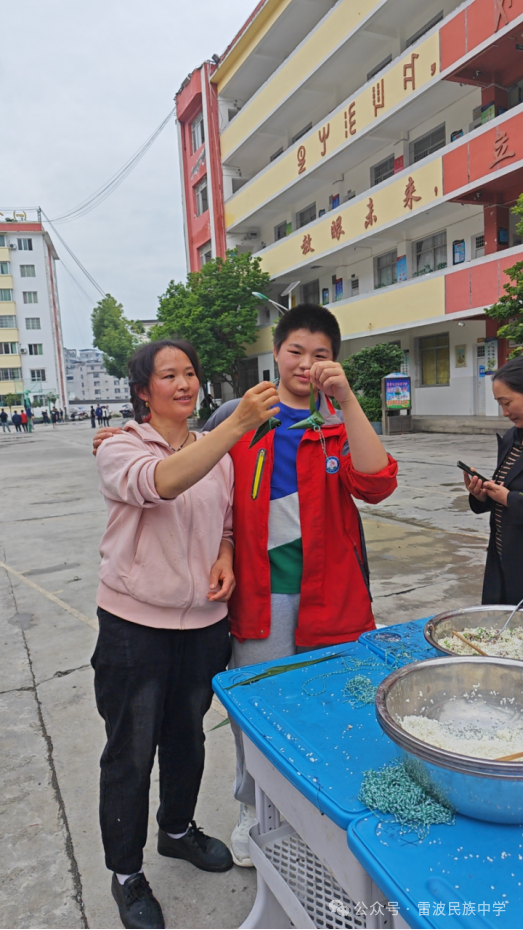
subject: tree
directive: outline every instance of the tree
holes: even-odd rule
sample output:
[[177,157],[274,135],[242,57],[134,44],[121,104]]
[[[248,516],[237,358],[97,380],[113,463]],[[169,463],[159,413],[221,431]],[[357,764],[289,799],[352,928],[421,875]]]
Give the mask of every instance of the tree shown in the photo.
[[[504,270],[511,280],[503,286],[505,292],[495,304],[484,310],[487,316],[500,322],[506,321],[497,331],[498,337],[512,340],[517,343],[523,343],[523,260]],[[523,239],[523,194],[520,195],[512,212],[519,216],[520,220],[516,227],[517,234]],[[509,359],[523,354],[523,346],[519,345],[509,355]]]
[[10,413],[13,406],[21,406],[21,395],[10,393],[5,396],[4,401],[6,406],[8,406]]
[[400,369],[403,357],[401,348],[395,344],[385,343],[362,349],[345,360],[342,365],[353,390],[369,420],[375,422],[381,420],[382,411],[381,390],[381,378]]
[[127,376],[127,365],[130,358],[141,343],[138,334],[144,332],[143,325],[138,321],[130,321],[124,316],[122,304],[118,303],[112,295],[106,294],[92,311],[91,319],[93,334],[93,345],[103,352],[104,364],[107,373],[116,378],[122,378]]
[[236,397],[240,395],[240,363],[246,356],[245,346],[256,341],[259,298],[253,296],[253,291],[266,291],[270,284],[270,276],[261,270],[261,260],[248,253],[239,253],[234,250],[228,252],[225,259],[219,257],[206,263],[200,271],[188,273],[186,284],[171,281],[165,293],[161,296],[158,315],[159,323],[152,331],[152,338],[182,337],[194,344],[200,358],[205,381],[229,382]]

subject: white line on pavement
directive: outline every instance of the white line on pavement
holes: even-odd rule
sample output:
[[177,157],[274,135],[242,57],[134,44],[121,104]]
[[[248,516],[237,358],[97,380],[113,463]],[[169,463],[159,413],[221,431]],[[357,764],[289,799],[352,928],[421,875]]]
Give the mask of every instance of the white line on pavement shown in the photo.
[[88,617],[53,594],[29,579],[25,577],[22,573],[0,561],[0,568],[2,568],[44,596],[75,617],[98,632],[98,625],[97,621]]

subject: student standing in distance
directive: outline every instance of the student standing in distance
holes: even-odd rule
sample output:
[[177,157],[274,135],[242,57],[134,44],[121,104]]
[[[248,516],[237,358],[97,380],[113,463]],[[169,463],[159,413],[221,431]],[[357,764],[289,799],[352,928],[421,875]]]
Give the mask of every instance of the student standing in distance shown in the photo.
[[96,408],[96,416],[98,424],[98,426],[102,426],[103,412],[102,408],[99,404]]
[[[337,320],[330,311],[315,305],[299,305],[282,316],[274,332],[274,355],[279,371],[280,425],[249,450],[252,433],[245,435],[230,451],[235,470],[234,523],[236,588],[229,605],[233,648],[230,667],[238,667],[292,655],[297,652],[357,639],[363,632],[374,628],[366,554],[360,518],[352,497],[376,504],[388,497],[396,487],[397,464],[386,452],[352,391],[341,365],[335,361],[340,351],[341,336]],[[255,822],[254,780],[246,770],[241,733],[235,725],[237,768],[234,792],[241,805],[239,821],[232,834],[231,847],[236,865],[252,866],[248,851],[248,831]],[[287,429],[308,416],[311,384],[325,423],[318,432],[313,429]],[[209,419],[206,429],[211,430],[233,412],[238,401],[227,402]],[[341,408],[341,417],[327,397],[335,397]]]
[[6,428],[9,433],[10,431],[10,426],[8,420],[8,416],[3,407],[0,412],[0,421],[2,425],[2,429],[5,434]]
[[207,436],[189,432],[187,422],[197,402],[201,378],[198,358],[192,346],[182,340],[163,340],[142,346],[128,364],[135,419],[103,445],[96,459],[108,512],[108,525],[100,546],[102,559],[97,600],[100,631],[93,659],[97,707],[105,722],[108,740],[101,759],[100,819],[107,867],[113,872],[112,889],[125,928],[164,928],[163,914],[142,872],[142,857],[147,835],[150,773],[158,749],[160,788],[158,851],[161,855],[186,860],[204,871],[219,872],[232,868],[232,857],[224,843],[203,833],[193,820],[204,763],[203,718],[212,701],[212,677],[227,666],[230,650],[226,603],[234,586],[232,535],[233,468],[227,451],[245,433],[267,421],[278,410],[276,389],[267,382],[248,391],[230,418]]
[[21,423],[21,417],[19,413],[15,412],[12,416],[12,422],[15,427],[16,432],[22,432]]
[[91,406],[90,410],[91,426],[92,428],[96,428],[96,414],[95,410],[93,406]]
[[28,432],[28,418],[27,413],[25,409],[23,409],[20,414],[22,428],[24,432]]

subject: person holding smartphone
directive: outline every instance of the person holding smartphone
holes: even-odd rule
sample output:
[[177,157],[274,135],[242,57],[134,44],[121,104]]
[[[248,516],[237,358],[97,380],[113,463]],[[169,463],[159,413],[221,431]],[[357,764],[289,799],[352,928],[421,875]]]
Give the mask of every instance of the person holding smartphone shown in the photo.
[[523,597],[523,476],[523,356],[510,360],[492,376],[492,387],[495,398],[501,406],[503,413],[514,425],[501,438],[498,434],[498,463],[492,480],[483,480],[479,477],[464,473],[465,484],[469,493],[469,504],[474,513],[490,513],[490,535],[482,596],[482,604],[518,604]]

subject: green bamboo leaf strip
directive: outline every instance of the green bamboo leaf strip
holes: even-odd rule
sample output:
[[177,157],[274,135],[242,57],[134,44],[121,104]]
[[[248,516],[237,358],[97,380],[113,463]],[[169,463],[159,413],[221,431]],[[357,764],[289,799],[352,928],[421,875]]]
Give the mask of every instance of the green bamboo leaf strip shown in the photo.
[[272,430],[280,426],[282,421],[272,416],[268,421],[261,425],[256,431],[248,447],[251,448],[256,444],[267,434]]
[[290,663],[286,665],[274,666],[268,669],[264,672],[239,682],[226,686],[225,691],[239,686],[243,686],[290,671],[307,667],[337,658],[337,655],[327,655],[319,658],[298,663]]

